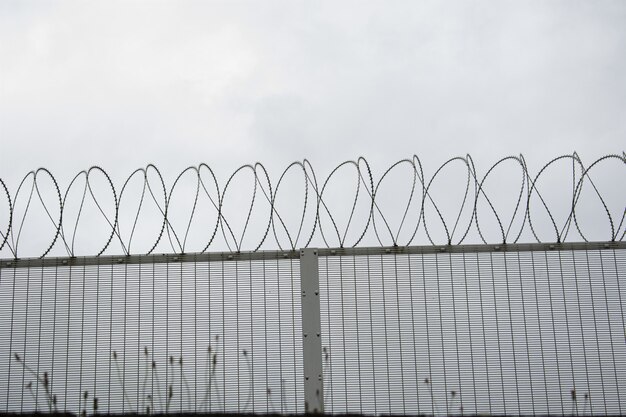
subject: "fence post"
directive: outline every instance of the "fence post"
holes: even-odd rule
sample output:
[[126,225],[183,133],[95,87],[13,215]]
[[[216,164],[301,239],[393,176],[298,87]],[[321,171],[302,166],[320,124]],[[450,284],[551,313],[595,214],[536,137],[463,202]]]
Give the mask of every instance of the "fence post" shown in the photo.
[[320,306],[318,252],[316,248],[301,249],[300,264],[300,273],[302,296],[301,310],[302,314],[302,329],[304,380],[305,408],[306,413],[324,413],[323,393],[322,357],[321,338],[321,323]]

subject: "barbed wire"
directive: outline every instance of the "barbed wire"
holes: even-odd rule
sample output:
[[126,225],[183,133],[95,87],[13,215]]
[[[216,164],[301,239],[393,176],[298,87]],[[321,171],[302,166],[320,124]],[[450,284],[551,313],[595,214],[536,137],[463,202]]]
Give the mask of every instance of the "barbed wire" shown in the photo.
[[[167,240],[173,252],[184,254],[194,218],[199,214],[198,201],[207,198],[216,220],[206,234],[207,240],[201,252],[208,251],[220,231],[230,251],[259,250],[271,234],[279,248],[293,250],[310,245],[317,230],[326,246],[331,247],[331,237],[341,247],[360,245],[370,227],[380,245],[408,246],[413,243],[421,226],[430,244],[436,244],[431,231],[433,227],[443,228],[446,241],[437,244],[462,244],[474,226],[482,243],[489,243],[484,231],[483,220],[487,215],[495,219],[499,233],[498,244],[517,243],[526,229],[540,243],[534,220],[539,211],[549,219],[556,243],[564,241],[574,227],[584,241],[588,241],[580,226],[580,215],[577,210],[583,189],[588,184],[602,207],[602,211],[593,213],[594,219],[606,216],[609,225],[606,236],[609,241],[623,240],[626,234],[625,222],[626,207],[617,215],[612,214],[603,195],[592,179],[591,172],[612,161],[626,167],[626,153],[604,155],[586,167],[577,153],[552,158],[532,177],[523,155],[504,157],[488,168],[480,178],[471,156],[451,158],[436,169],[429,179],[425,176],[422,162],[417,155],[397,162],[390,166],[376,182],[369,164],[365,158],[343,162],[333,169],[323,182],[319,182],[311,163],[307,160],[293,162],[284,169],[274,187],[264,164],[244,165],[235,170],[221,188],[213,169],[206,164],[188,167],[179,174],[168,191],[161,172],[152,163],[129,174],[118,193],[109,173],[96,165],[76,174],[62,194],[58,181],[48,169],[40,168],[25,175],[12,198],[6,183],[0,177],[0,201],[4,200],[5,212],[0,212],[0,221],[7,225],[0,233],[0,251],[6,246],[14,257],[18,257],[23,229],[27,221],[35,221],[27,215],[35,198],[43,205],[45,221],[51,223],[52,236],[41,257],[48,255],[57,241],[61,240],[68,255],[75,256],[75,242],[86,200],[91,200],[110,229],[103,247],[95,255],[102,255],[114,240],[118,240],[124,253],[129,256],[138,224],[146,205],[152,204],[159,217],[155,240],[146,254],[152,253],[163,239]],[[560,227],[540,184],[550,168],[558,162],[572,162],[571,193],[561,190],[560,201],[571,198],[566,205],[568,215]],[[450,166],[460,164],[465,172],[464,191],[460,206],[451,219],[444,215],[440,201],[436,201],[433,191],[435,182]],[[516,200],[508,221],[496,208],[492,197],[487,192],[487,181],[505,164],[515,164],[519,170],[519,187],[506,189]],[[237,235],[224,208],[225,199],[235,179],[247,172],[253,175],[252,193],[241,233]],[[398,229],[392,230],[390,218],[384,216],[379,195],[381,186],[395,170],[410,169],[408,197],[404,202],[398,192],[391,204],[402,208]],[[296,172],[302,174],[303,186],[302,214],[296,228],[289,229],[277,206],[277,197],[281,192],[281,184]],[[347,222],[342,229],[325,196],[329,187],[346,170],[354,170],[356,179]],[[178,231],[173,225],[172,205],[177,200],[173,197],[185,175],[192,175],[195,182],[194,200],[183,202],[191,208],[186,228]],[[142,182],[141,192],[129,236],[125,239],[120,229],[120,207],[128,192],[128,186],[138,176]],[[97,174],[110,189],[113,210],[108,212],[94,191],[92,181]],[[259,226],[264,231],[256,244],[243,247],[244,238],[249,230],[253,214],[264,219]],[[75,218],[68,216],[69,196],[78,186],[84,180]],[[364,228],[353,231],[358,202],[365,201]],[[400,237],[411,214],[418,219],[407,234],[408,238],[401,242]],[[52,182],[47,191],[55,198],[43,198],[41,189],[45,177]],[[16,211],[16,201],[26,198],[21,216]],[[346,241],[349,231],[356,236],[352,243]],[[313,217],[312,224],[305,226],[307,214]],[[626,180],[619,172],[614,177]],[[282,233],[286,238],[286,242],[278,238]],[[462,218],[469,212],[469,220]],[[533,203],[539,207],[531,209]]]

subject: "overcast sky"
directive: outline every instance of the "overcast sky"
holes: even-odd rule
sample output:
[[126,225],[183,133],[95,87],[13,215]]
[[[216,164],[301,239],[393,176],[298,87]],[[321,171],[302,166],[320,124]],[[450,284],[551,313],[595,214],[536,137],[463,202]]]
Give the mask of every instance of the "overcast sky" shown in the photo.
[[263,161],[275,179],[289,162],[308,158],[323,179],[338,163],[365,155],[377,171],[417,153],[431,170],[450,157],[470,153],[483,170],[502,156],[523,153],[534,170],[555,156],[577,150],[586,164],[607,153],[622,153],[626,129],[626,3],[622,1],[365,1],[320,2],[280,1],[248,2],[184,1],[30,2],[0,1],[0,176],[14,193],[23,175],[41,166],[49,168],[65,188],[75,173],[97,164],[110,172],[117,187],[135,169],[154,162],[163,172],[168,187],[183,168],[205,162],[216,169],[221,182],[241,164]]

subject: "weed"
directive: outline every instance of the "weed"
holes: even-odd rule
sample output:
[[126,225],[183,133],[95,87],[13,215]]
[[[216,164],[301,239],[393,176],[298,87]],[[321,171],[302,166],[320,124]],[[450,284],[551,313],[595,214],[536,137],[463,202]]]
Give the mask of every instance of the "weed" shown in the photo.
[[118,356],[116,351],[113,351],[112,356],[113,354],[113,359],[115,364],[116,370],[117,375],[119,383],[122,389],[122,394],[124,399],[127,403],[128,407],[132,414],[134,412],[129,398],[125,388],[124,381],[122,377],[120,368],[118,360]]
[[250,384],[249,385],[249,390],[247,399],[244,405],[243,412],[245,413],[248,407],[252,397],[253,388],[252,371],[252,366],[250,361],[248,357],[248,352],[244,349],[242,353],[245,359],[247,365]]
[[[188,411],[193,411],[192,389],[184,368],[185,363],[182,355],[176,360],[172,354],[167,360],[165,386],[162,385],[162,380],[157,363],[149,352],[148,347],[144,345],[143,354],[143,371],[139,368],[139,373],[143,372],[143,378],[139,384],[136,404],[132,404],[128,388],[124,383],[123,353],[113,350],[111,354],[115,369],[115,376],[111,375],[120,385],[123,404],[127,409],[129,414],[144,413],[148,415],[164,413],[169,415],[175,395],[180,395],[181,404],[185,403],[185,395],[187,396],[186,407]],[[203,407],[205,412],[226,411],[219,385],[218,373],[218,366],[220,358],[218,334],[214,338],[214,345],[209,344],[206,353],[205,378],[205,388],[204,397],[197,406],[196,412],[202,411]],[[48,371],[38,375],[24,360],[19,354],[15,353],[14,358],[23,368],[25,372],[33,376],[34,380],[24,385],[24,389],[33,400],[35,407],[35,412],[39,412],[39,406],[34,388],[36,383],[44,387],[49,413],[57,412],[57,396],[51,392],[51,387]],[[252,354],[250,350],[244,349],[240,352],[245,362],[249,381],[247,396],[242,407],[242,413],[246,412],[252,407],[254,388]],[[90,395],[89,391],[78,392],[78,417],[87,417],[89,413],[89,405],[92,401],[92,415],[97,415],[99,408],[98,398]],[[280,381],[280,410],[285,410],[285,379]],[[268,403],[273,412],[278,412],[271,395],[272,391],[267,387]],[[179,394],[176,390],[176,384],[177,380],[184,387]],[[181,375],[176,378],[177,370]],[[210,406],[215,400],[215,407]],[[152,387],[148,386],[152,380]]]
[[428,386],[429,390],[428,391],[430,394],[430,401],[433,407],[433,414],[435,415],[439,414],[439,410],[437,408],[437,404],[435,401],[435,396],[433,393],[433,380],[427,377],[425,378],[424,379],[424,383]]
[[[34,377],[38,384],[41,384],[44,388],[47,402],[50,414],[53,410],[54,407],[54,412],[57,412],[57,397],[51,391],[49,382],[48,373],[44,372],[42,378],[31,368],[25,363],[24,359],[21,358],[18,353],[14,353],[14,357],[16,361],[22,365],[23,369],[29,373]],[[28,388],[32,391],[32,383]]]

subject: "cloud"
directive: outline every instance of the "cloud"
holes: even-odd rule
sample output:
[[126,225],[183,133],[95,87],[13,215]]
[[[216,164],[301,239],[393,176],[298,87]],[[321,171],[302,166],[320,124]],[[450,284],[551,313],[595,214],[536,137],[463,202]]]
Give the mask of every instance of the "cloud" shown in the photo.
[[292,161],[307,158],[324,177],[340,162],[364,155],[379,175],[395,161],[418,153],[429,173],[452,156],[472,154],[478,166],[489,166],[503,156],[523,154],[534,173],[552,157],[577,150],[587,163],[607,153],[620,153],[626,132],[626,58],[622,52],[626,46],[625,5],[621,2],[488,2],[483,0],[442,5],[437,2],[324,2],[313,5],[302,2],[132,2],[75,3],[3,2],[0,6],[0,177],[14,190],[27,172],[45,165],[66,185],[77,172],[94,164],[104,167],[120,185],[134,169],[155,162],[169,183],[187,166],[207,162],[223,182],[239,165],[261,161],[276,176]]

